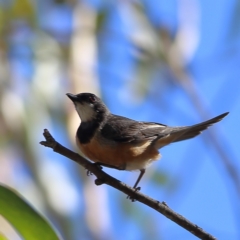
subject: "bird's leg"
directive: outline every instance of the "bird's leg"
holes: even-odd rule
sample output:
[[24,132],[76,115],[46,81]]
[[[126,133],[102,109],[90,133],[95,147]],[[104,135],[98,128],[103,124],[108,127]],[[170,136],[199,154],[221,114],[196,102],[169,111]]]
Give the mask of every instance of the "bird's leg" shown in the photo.
[[[145,169],[141,169],[140,172],[140,173],[133,187],[135,190],[135,191],[139,191],[141,188],[142,187],[137,187],[137,185],[138,185],[146,170]],[[127,199],[131,199],[133,203],[135,200],[135,199],[129,196],[127,196]]]
[[140,190],[140,187],[137,187],[138,184],[143,176],[145,172],[145,169],[141,169],[140,172],[139,176],[138,176],[137,180],[134,185],[133,188],[137,190]]

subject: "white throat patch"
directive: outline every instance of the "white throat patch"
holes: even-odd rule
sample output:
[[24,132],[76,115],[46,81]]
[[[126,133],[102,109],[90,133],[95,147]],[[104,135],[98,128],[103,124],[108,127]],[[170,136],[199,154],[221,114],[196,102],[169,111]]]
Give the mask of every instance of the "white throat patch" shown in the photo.
[[83,103],[84,104],[79,103],[75,103],[75,107],[78,114],[81,120],[81,122],[85,122],[90,121],[92,120],[95,114],[94,108],[93,104]]

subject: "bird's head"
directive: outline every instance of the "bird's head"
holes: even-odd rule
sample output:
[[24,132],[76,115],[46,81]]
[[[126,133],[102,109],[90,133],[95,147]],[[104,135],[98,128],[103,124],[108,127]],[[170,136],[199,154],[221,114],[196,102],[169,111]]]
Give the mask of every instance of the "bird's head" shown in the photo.
[[65,94],[71,99],[75,106],[75,108],[81,120],[81,122],[86,122],[93,121],[97,119],[101,116],[107,115],[109,112],[108,108],[106,106],[99,97],[91,93],[81,93],[76,95],[69,93]]

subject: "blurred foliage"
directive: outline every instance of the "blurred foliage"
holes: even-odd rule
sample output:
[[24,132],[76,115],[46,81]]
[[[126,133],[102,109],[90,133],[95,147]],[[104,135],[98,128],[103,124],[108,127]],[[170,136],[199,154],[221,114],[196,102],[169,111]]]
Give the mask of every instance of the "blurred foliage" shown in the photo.
[[4,235],[0,232],[0,240],[8,240]]
[[154,183],[160,186],[161,185],[165,185],[168,181],[169,183],[169,178],[167,173],[165,172],[155,171],[153,174],[153,176],[151,178]]
[[13,1],[9,1],[9,3],[5,2],[5,4],[0,4],[0,33],[3,38],[1,39],[3,39],[9,36],[5,35],[5,34],[9,34],[12,26],[14,23],[14,21],[18,20],[27,21],[30,25],[34,26],[36,23],[36,15],[34,2],[29,0],[15,0]]
[[47,221],[38,213],[18,194],[14,192],[10,188],[0,185],[0,214],[9,221],[24,239],[29,240],[40,240],[44,239],[49,240],[58,240],[59,238]]
[[36,17],[34,8],[33,1],[27,0],[15,0],[10,8],[9,14],[9,18],[12,20],[17,19],[21,19],[25,20],[31,24],[35,22]]

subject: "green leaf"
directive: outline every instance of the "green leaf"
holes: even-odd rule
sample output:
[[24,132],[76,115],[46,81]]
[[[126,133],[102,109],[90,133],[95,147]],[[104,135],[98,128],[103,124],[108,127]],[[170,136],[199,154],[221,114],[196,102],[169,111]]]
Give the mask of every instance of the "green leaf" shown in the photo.
[[5,186],[0,185],[0,213],[16,230],[25,240],[56,240],[60,239],[54,231],[53,229],[44,217],[42,216],[25,201],[22,196],[15,191]]
[[1,232],[0,234],[0,240],[8,240]]

